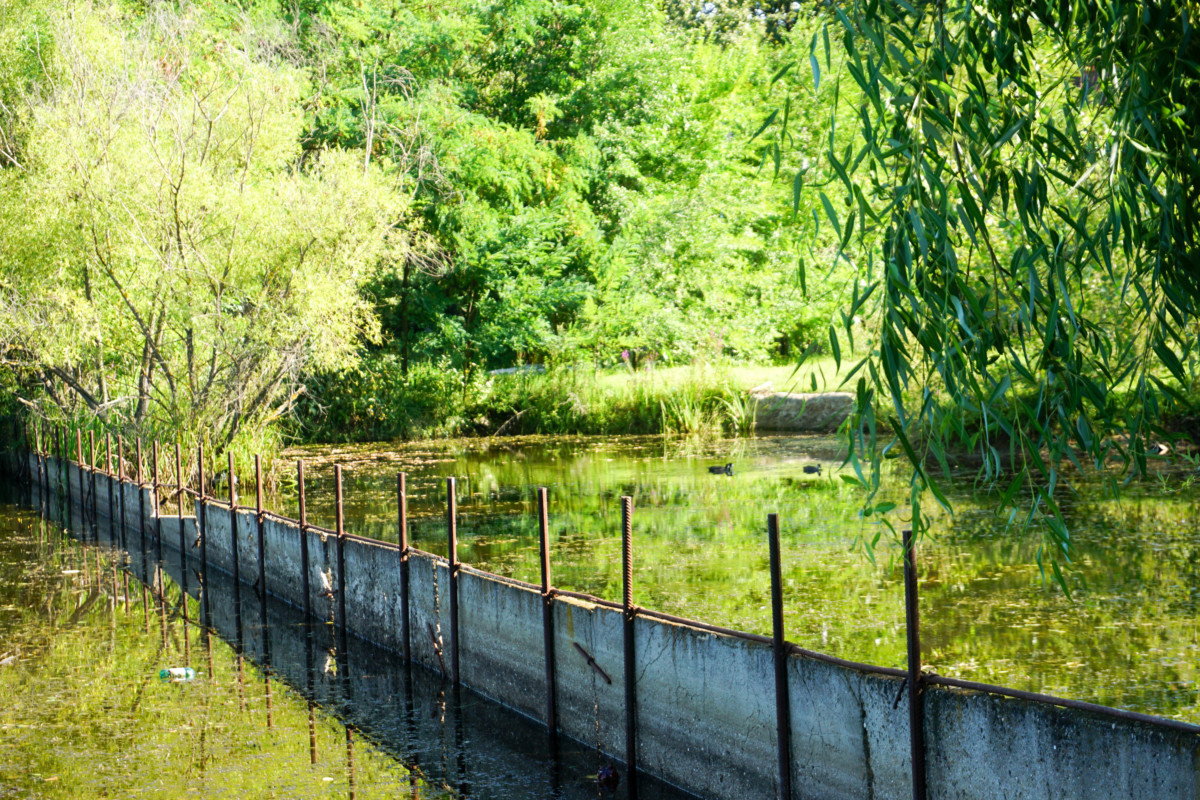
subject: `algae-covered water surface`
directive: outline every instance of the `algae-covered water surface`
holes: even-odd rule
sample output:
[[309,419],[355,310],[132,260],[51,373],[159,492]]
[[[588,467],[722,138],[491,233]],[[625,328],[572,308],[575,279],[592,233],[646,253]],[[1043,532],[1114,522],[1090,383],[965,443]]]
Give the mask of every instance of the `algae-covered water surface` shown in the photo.
[[[551,749],[544,727],[468,692],[452,692],[442,678],[354,638],[335,644],[331,625],[302,618],[299,611],[270,599],[263,606],[256,592],[213,570],[207,578],[205,600],[181,593],[179,557],[157,566],[151,553],[118,551],[82,543],[55,523],[0,499],[0,712],[0,797],[63,798],[218,798],[482,798],[498,800],[583,800],[597,796],[596,775],[608,762],[597,750],[564,740]],[[679,793],[645,779],[638,794],[650,800],[679,800]],[[139,578],[164,587],[162,602]],[[188,563],[195,593],[198,562]],[[62,506],[51,509],[51,517],[62,519]]]
[[[179,616],[180,593],[169,585],[164,606],[115,566],[111,553],[70,540],[59,527],[13,505],[0,502],[0,696],[0,797],[78,798],[87,797],[392,797],[401,794],[425,797],[444,796],[370,743],[356,742],[339,721],[324,711],[311,712],[308,703],[216,636]],[[172,668],[190,679],[174,681],[159,674]]]
[[[553,584],[615,600],[621,597],[620,495],[634,497],[635,602],[639,605],[751,632],[770,633],[766,514],[780,514],[788,639],[804,647],[882,666],[905,666],[903,591],[895,543],[885,530],[871,560],[862,545],[882,529],[860,515],[861,493],[837,475],[837,441],[824,437],[763,437],[714,441],[653,438],[540,438],[484,440],[390,446],[298,448],[287,455],[306,460],[309,520],[333,527],[333,463],[343,465],[346,527],[354,533],[396,541],[396,472],[408,473],[411,542],[419,548],[445,554],[446,477],[457,478],[460,559],[480,568],[532,582],[539,581],[535,493],[538,486],[549,487]],[[955,514],[936,514],[932,535],[919,544],[923,661],[940,674],[1053,694],[1200,722],[1197,679],[1200,674],[1200,516],[1190,475],[1177,473],[1126,487],[1117,501],[1086,480],[1060,498],[1072,530],[1075,570],[1067,575],[1071,598],[1043,576],[1035,560],[1042,536],[996,514],[997,495],[973,491],[968,476],[952,494]],[[905,526],[907,488],[894,478],[884,497],[898,504],[890,515],[897,530]],[[284,481],[272,505],[295,517],[295,486],[287,484],[292,468],[276,468]],[[732,462],[732,476],[709,471]]]

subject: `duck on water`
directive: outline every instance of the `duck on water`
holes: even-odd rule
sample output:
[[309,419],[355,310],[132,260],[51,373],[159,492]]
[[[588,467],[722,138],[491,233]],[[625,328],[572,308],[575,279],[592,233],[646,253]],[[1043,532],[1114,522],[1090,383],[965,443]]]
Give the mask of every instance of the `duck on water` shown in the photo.
[[[708,471],[712,474],[718,475],[722,474],[732,476],[733,474],[733,463],[728,463],[723,466],[715,465],[708,467]],[[813,474],[820,475],[823,467],[819,464],[810,464],[802,466],[802,471],[806,474]]]

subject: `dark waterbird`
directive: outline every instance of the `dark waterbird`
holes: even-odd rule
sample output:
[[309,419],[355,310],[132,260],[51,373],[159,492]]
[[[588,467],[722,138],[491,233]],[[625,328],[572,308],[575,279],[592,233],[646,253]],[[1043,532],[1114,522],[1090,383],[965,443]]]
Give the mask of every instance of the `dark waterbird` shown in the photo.
[[728,463],[723,466],[709,466],[708,471],[713,474],[723,474],[732,476],[733,472],[732,467],[733,467],[732,463]]
[[820,475],[822,470],[821,464],[810,465],[805,465],[802,469],[805,474],[815,474]]

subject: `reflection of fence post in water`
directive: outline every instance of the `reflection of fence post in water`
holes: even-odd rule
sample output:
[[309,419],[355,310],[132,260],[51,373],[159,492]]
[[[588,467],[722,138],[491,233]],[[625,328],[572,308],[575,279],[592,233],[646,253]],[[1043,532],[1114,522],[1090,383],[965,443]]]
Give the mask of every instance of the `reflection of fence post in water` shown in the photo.
[[347,767],[347,773],[349,792],[349,800],[355,800],[356,796],[356,781],[353,736],[353,729],[350,723],[346,721],[345,728]]
[[768,514],[768,535],[770,571],[773,641],[773,656],[776,702],[777,750],[780,800],[791,800],[791,781],[790,702],[787,671],[787,654],[783,616],[783,593],[781,571],[781,559],[778,522],[778,514]]
[[406,473],[400,471],[397,476],[398,528],[398,548],[400,569],[401,591],[402,645],[402,655],[406,662],[411,660],[410,588],[409,583],[409,553],[407,507]]
[[557,714],[554,648],[554,637],[552,587],[550,565],[548,519],[548,491],[544,486],[537,490],[542,607],[543,633],[547,713],[547,727],[552,748],[557,746]]
[[310,618],[304,617],[305,670],[308,706],[309,750],[311,764],[315,765],[318,759],[317,750],[315,713],[315,684],[313,652],[315,644]]
[[923,724],[923,704],[921,680],[921,662],[919,624],[919,602],[916,567],[916,550],[911,529],[902,532],[904,555],[904,577],[907,639],[910,746],[912,765],[912,788],[914,800],[926,800],[926,778]]
[[449,602],[451,651],[451,668],[453,684],[456,688],[460,683],[459,664],[458,605],[458,587],[457,583],[459,563],[457,553],[456,479],[451,477],[447,479],[447,522],[448,546]]
[[628,784],[628,797],[632,800],[637,798],[637,740],[635,624],[636,610],[633,604],[633,572],[632,527],[633,498],[624,495],[621,499],[622,520],[623,616],[624,674],[626,759]]

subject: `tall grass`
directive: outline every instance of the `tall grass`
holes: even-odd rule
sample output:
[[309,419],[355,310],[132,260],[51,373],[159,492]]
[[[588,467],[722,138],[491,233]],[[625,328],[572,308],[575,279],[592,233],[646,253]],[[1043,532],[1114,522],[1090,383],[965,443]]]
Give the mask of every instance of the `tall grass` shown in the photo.
[[670,434],[693,435],[748,434],[754,430],[755,403],[749,398],[749,389],[769,382],[781,392],[836,388],[837,371],[831,359],[816,359],[798,370],[791,366],[752,366],[715,363],[637,370],[624,366],[609,370],[576,365],[553,367],[548,372],[479,376],[464,388],[461,379],[432,369],[414,369],[407,379],[399,378],[395,364],[384,362],[370,364],[325,386],[318,401],[302,403],[301,424],[291,429],[296,438],[308,441],[367,441],[467,435],[566,434]]
[[558,369],[542,374],[497,377],[492,383],[490,395],[476,406],[475,418],[493,424],[493,430],[477,429],[475,433],[545,433],[578,434],[662,433],[694,435],[747,434],[754,429],[755,407],[748,390],[770,379],[780,389],[796,382],[792,367],[741,368],[738,373],[710,366],[698,366],[644,371]]

